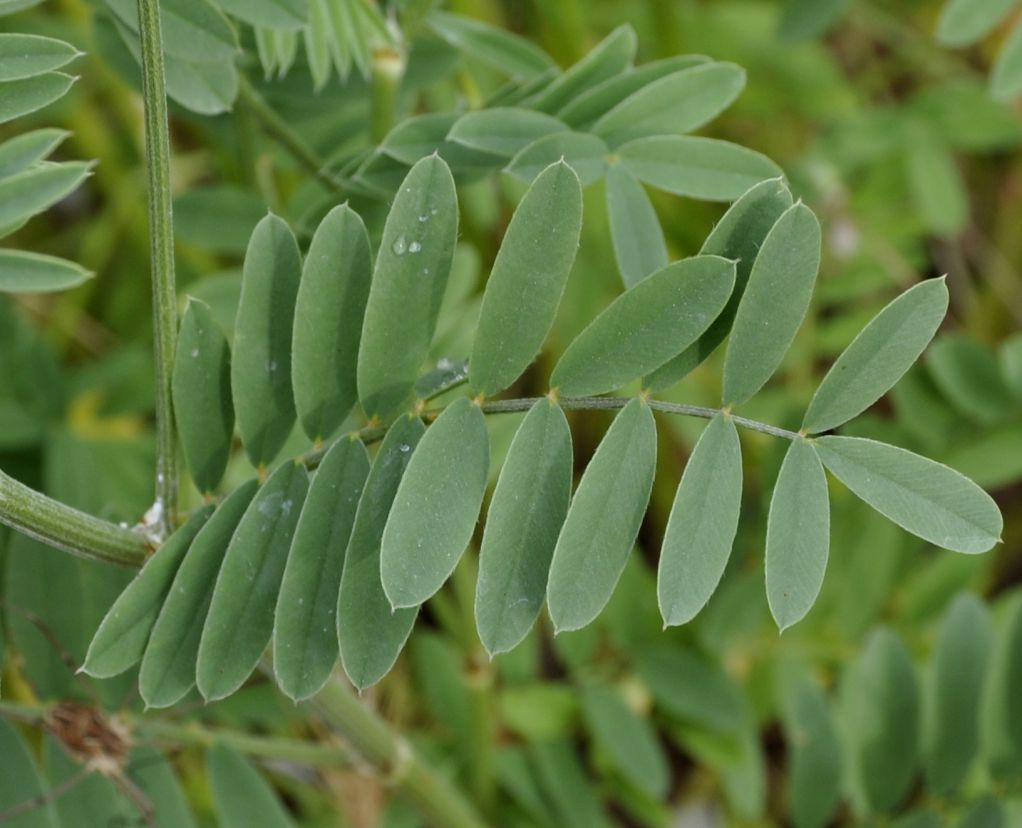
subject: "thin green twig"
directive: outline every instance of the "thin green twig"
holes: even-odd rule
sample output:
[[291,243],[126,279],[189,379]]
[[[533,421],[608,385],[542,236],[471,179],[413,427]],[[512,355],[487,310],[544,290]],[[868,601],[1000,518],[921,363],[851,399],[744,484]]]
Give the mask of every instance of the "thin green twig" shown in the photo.
[[177,317],[170,172],[170,143],[159,0],[138,0],[139,30],[141,44],[146,160],[150,225],[151,275],[153,290],[154,350],[156,372],[156,421],[157,443],[156,502],[146,521],[158,541],[166,538],[174,528],[178,485],[176,438],[173,417],[171,388],[177,329]]

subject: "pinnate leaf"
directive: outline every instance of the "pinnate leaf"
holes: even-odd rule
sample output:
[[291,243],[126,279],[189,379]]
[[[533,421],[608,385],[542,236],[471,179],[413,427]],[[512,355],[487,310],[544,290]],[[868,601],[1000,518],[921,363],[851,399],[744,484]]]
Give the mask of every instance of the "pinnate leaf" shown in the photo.
[[482,541],[475,604],[475,616],[480,638],[490,655],[511,650],[523,639],[537,618],[545,597],[550,564],[557,538],[565,519],[570,499],[573,461],[570,429],[563,412],[554,402],[544,399],[537,402],[523,420],[512,442],[490,505]]
[[723,400],[726,405],[739,405],[755,395],[777,369],[794,338],[808,309],[819,268],[821,247],[821,234],[819,222],[808,206],[798,203],[785,212],[766,236],[751,271],[746,289],[737,310],[725,359]]
[[717,587],[726,567],[738,525],[742,490],[742,462],[740,441],[732,418],[718,414],[705,429],[688,461],[676,493],[664,537],[658,572],[658,599],[665,626],[681,625],[691,620],[705,605]]
[[864,438],[824,436],[813,443],[827,469],[864,501],[906,530],[936,545],[955,551],[972,554],[986,551],[999,542],[1003,521],[999,509],[990,496],[970,480],[951,468],[903,449]]
[[615,418],[584,473],[570,506],[553,554],[547,590],[548,609],[556,631],[580,629],[593,621],[609,600],[635,542],[651,492],[656,463],[656,430],[652,411],[643,400],[636,398],[629,402]]
[[477,392],[489,396],[504,390],[520,376],[536,357],[553,323],[577,252],[582,222],[582,191],[578,178],[567,164],[560,162],[547,168],[533,183],[516,210],[502,243],[486,286],[470,362],[470,382]]
[[552,375],[551,384],[566,396],[584,396],[609,392],[655,369],[693,343],[720,313],[733,289],[735,276],[735,263],[717,256],[697,256],[670,265],[640,282],[620,296],[583,330],[563,354]]
[[399,485],[381,542],[381,578],[386,595],[394,609],[418,606],[434,594],[450,576],[472,538],[486,488],[489,462],[489,442],[484,415],[478,405],[466,398],[460,398],[445,409],[422,439]]
[[811,444],[803,438],[793,440],[783,461],[771,500],[766,535],[766,578],[768,602],[775,621],[782,632],[803,618],[815,602],[823,582],[829,550],[829,501],[826,477],[820,460]]

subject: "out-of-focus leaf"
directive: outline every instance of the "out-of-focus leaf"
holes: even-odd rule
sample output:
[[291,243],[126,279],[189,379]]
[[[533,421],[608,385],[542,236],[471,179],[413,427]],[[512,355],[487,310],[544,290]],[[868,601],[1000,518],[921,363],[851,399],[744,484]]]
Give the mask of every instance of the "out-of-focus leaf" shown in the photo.
[[433,10],[426,19],[430,28],[450,44],[474,58],[508,75],[524,77],[532,77],[553,66],[553,60],[541,49],[530,41],[507,31],[468,17]]
[[965,813],[962,818],[957,824],[957,828],[1006,828],[1004,808],[995,796],[986,796],[976,801]]
[[65,42],[51,38],[31,34],[11,33],[0,33],[0,82],[19,80],[43,74],[62,67],[73,60],[81,54],[76,48]]
[[273,633],[273,661],[275,674],[282,690],[296,701],[311,697],[325,685],[338,658],[337,618],[338,598],[345,556],[359,501],[369,470],[369,458],[361,440],[342,437],[327,453],[315,474],[294,534],[276,605]]
[[927,346],[946,314],[948,303],[948,293],[944,278],[921,282],[891,302],[865,327],[835,362],[817,389],[803,421],[803,428],[810,433],[828,431],[855,417],[875,402],[901,378]]
[[781,39],[790,42],[821,37],[837,24],[848,10],[851,0],[788,0],[779,20],[778,33]]
[[968,219],[969,211],[968,195],[954,157],[948,148],[939,142],[928,138],[921,138],[906,148],[906,170],[916,210],[928,232],[945,236],[954,236],[963,229]]
[[42,254],[0,248],[0,291],[16,293],[33,293],[57,291],[72,288],[92,278],[94,274],[74,262]]
[[588,186],[601,178],[606,173],[608,148],[604,142],[596,136],[577,132],[560,132],[544,136],[529,144],[518,152],[506,167],[505,171],[529,184],[552,164],[563,161],[575,171],[584,186]]
[[252,464],[259,466],[270,463],[283,446],[293,427],[296,415],[292,389],[291,369],[294,308],[302,269],[301,258],[294,235],[283,220],[271,213],[258,224],[253,233],[246,253],[241,295],[235,326],[231,366],[231,384],[240,435]]
[[290,547],[309,485],[307,473],[303,464],[287,461],[271,475],[250,504],[232,537],[218,575],[198,650],[196,680],[199,691],[208,701],[224,698],[239,688],[255,668],[272,636],[275,609]]
[[357,688],[363,690],[380,680],[392,667],[413,628],[418,608],[392,610],[381,581],[380,548],[386,522],[402,476],[425,429],[420,418],[406,415],[399,418],[388,431],[373,463],[360,498],[350,539],[346,550],[336,609],[337,631],[342,662],[346,673]]
[[309,8],[308,0],[215,0],[216,4],[226,12],[252,25],[281,30],[299,30],[308,22]]
[[637,37],[633,28],[627,23],[615,29],[580,60],[552,82],[529,102],[530,107],[539,111],[555,114],[576,99],[587,90],[624,71],[632,64],[637,46]]
[[58,72],[52,72],[25,79],[0,83],[0,124],[16,119],[40,109],[61,98],[70,88],[77,78]]
[[60,822],[54,805],[46,795],[46,789],[31,752],[14,725],[0,718],[0,755],[4,756],[4,771],[0,776],[0,813],[18,807],[22,807],[38,798],[44,803],[37,807],[31,807],[9,823],[10,828],[58,828]]
[[738,525],[742,490],[742,469],[741,448],[736,428],[730,417],[718,414],[706,428],[689,459],[678,487],[665,532],[658,570],[658,602],[665,626],[686,624],[703,608],[717,587],[727,564]]
[[1022,332],[1007,338],[1000,346],[999,355],[1000,367],[1006,384],[1017,399],[1022,400]]
[[1016,779],[1022,766],[1022,711],[1018,703],[1022,690],[1022,595],[1017,594],[1009,599],[998,624],[995,642],[981,706],[983,755],[992,775],[999,780]]
[[797,203],[782,215],[766,236],[752,269],[747,286],[737,310],[724,364],[723,402],[728,405],[739,405],[754,396],[775,372],[795,337],[809,306],[819,267],[821,251],[821,234],[819,222],[807,206]]
[[345,204],[332,210],[319,225],[307,254],[297,296],[292,347],[292,382],[298,419],[307,436],[314,440],[328,438],[338,429],[357,402],[357,364],[359,344],[372,275],[372,259],[368,234],[361,218]]
[[293,828],[294,824],[276,795],[249,760],[232,748],[222,745],[216,745],[207,752],[207,770],[219,825],[223,828],[251,828],[258,825],[262,828]]
[[572,467],[571,433],[562,409],[551,401],[539,400],[522,422],[512,442],[490,505],[481,547],[479,572],[475,603],[475,617],[481,640],[491,655],[507,651],[519,644],[536,620],[545,597],[551,557],[567,512],[571,489]]
[[583,476],[570,506],[553,554],[547,590],[548,607],[556,632],[581,629],[596,617],[610,598],[634,544],[649,499],[655,471],[656,449],[656,429],[652,411],[643,400],[635,398],[622,409],[603,438]]
[[832,720],[826,696],[818,685],[806,676],[793,681],[783,700],[783,713],[786,737],[790,752],[787,788],[792,824],[797,828],[822,828],[830,823],[840,803],[842,766],[841,745]]
[[453,572],[472,537],[486,487],[489,464],[489,440],[484,416],[479,406],[465,397],[448,406],[423,437],[399,485],[381,542],[381,574],[384,589],[393,609],[419,606],[434,594]]
[[541,742],[530,747],[530,757],[541,787],[557,816],[557,824],[569,828],[605,828],[607,820],[597,795],[597,786],[587,776],[574,745],[565,738],[553,741]]
[[874,508],[908,531],[936,545],[955,551],[971,554],[985,552],[1000,540],[1003,522],[999,509],[990,496],[967,478],[948,467],[903,449],[868,439],[825,435],[813,443],[827,468],[857,495]]
[[619,163],[613,163],[607,169],[606,194],[612,241],[619,270],[626,288],[630,288],[649,275],[667,266],[669,259],[663,232],[655,210],[641,183]]
[[948,0],[944,6],[937,26],[937,39],[946,46],[964,46],[979,40],[994,28],[1013,6],[1014,0]]
[[656,703],[668,714],[685,723],[694,724],[731,737],[736,736],[744,726],[745,704],[740,686],[724,672],[720,664],[675,646],[659,644],[638,654],[637,671],[646,683]]
[[1011,35],[1001,49],[993,68],[991,79],[991,91],[993,96],[1000,100],[1009,100],[1022,93],[1022,25],[1016,24]]
[[919,710],[919,692],[910,654],[899,636],[890,630],[880,629],[871,635],[861,653],[847,669],[841,688],[844,733],[853,787],[857,799],[869,813],[882,813],[894,810],[906,796],[915,775],[918,758]]
[[[160,9],[164,49],[167,56],[191,63],[213,63],[232,60],[238,51],[237,39],[229,20],[208,0],[162,0]],[[138,13],[133,0],[105,0],[106,4],[126,28],[137,37],[139,29]]]
[[213,512],[213,506],[204,506],[194,512],[187,522],[173,533],[147,561],[141,571],[116,600],[97,630],[90,645],[82,669],[93,677],[104,678],[124,672],[141,659],[150,633],[181,563],[193,540]]
[[173,200],[175,233],[180,239],[215,252],[238,254],[244,253],[253,230],[266,213],[261,199],[256,192],[230,186],[214,186],[187,191]]
[[445,162],[435,155],[418,162],[407,175],[388,216],[376,264],[363,324],[357,371],[358,396],[367,415],[384,418],[395,414],[408,399],[429,350],[450,271],[457,234],[458,221],[457,200],[453,178]]
[[582,191],[577,177],[568,165],[562,162],[551,166],[537,177],[517,208],[505,235],[486,286],[469,366],[471,387],[478,393],[491,396],[507,388],[524,372],[536,357],[553,323],[577,252],[582,223]]
[[949,334],[936,340],[927,353],[926,364],[935,383],[956,409],[978,422],[989,425],[1002,419],[1017,406],[1014,396],[1007,386],[995,356],[990,349],[964,334]]
[[982,601],[970,594],[962,594],[953,602],[942,623],[935,653],[930,681],[930,701],[925,719],[924,752],[927,788],[938,797],[951,794],[964,779],[977,753],[981,698],[993,631],[988,611]]
[[733,63],[716,62],[694,66],[657,80],[635,92],[604,115],[592,127],[592,131],[605,140],[610,147],[617,147],[631,140],[652,135],[690,132],[706,124],[731,104],[745,85],[745,71]]
[[722,310],[734,286],[735,263],[716,256],[697,256],[670,265],[640,282],[620,296],[583,330],[563,354],[551,376],[551,385],[567,396],[585,396],[610,392],[655,369],[693,343]]
[[738,145],[716,139],[688,136],[655,136],[628,142],[617,151],[622,163],[637,178],[653,187],[679,195],[712,201],[730,201],[736,199],[760,181],[780,177],[783,173],[774,162],[762,154]]

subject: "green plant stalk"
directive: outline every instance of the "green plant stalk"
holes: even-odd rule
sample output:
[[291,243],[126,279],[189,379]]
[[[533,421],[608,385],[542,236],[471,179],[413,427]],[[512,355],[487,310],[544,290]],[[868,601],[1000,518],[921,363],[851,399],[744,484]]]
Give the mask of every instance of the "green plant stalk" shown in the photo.
[[150,550],[149,543],[142,533],[87,514],[39,493],[0,471],[0,522],[43,542],[78,556],[135,567],[141,566]]
[[353,695],[351,691],[337,682],[330,682],[311,703],[323,717],[334,724],[353,748],[358,758],[384,773],[384,781],[414,804],[431,824],[445,828],[481,828],[485,825],[448,780],[429,766],[403,737],[394,734],[386,724]]
[[156,433],[157,442],[156,503],[150,517],[156,538],[162,540],[173,530],[177,500],[178,483],[176,438],[173,417],[171,386],[177,329],[177,322],[170,170],[170,143],[159,0],[138,0],[139,30],[141,46],[146,157],[150,226],[151,270],[153,294],[154,346],[156,381]]

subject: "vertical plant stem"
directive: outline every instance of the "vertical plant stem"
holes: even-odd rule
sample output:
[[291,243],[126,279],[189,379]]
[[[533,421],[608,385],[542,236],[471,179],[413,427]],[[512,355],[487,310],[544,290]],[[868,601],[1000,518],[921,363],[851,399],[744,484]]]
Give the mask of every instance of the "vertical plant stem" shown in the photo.
[[156,419],[157,441],[156,503],[150,518],[158,539],[164,538],[172,531],[177,502],[177,459],[172,406],[171,385],[177,326],[170,172],[170,144],[160,14],[158,0],[138,0],[139,28],[141,45],[146,157],[150,227],[151,273],[153,293],[154,348],[156,380]]

